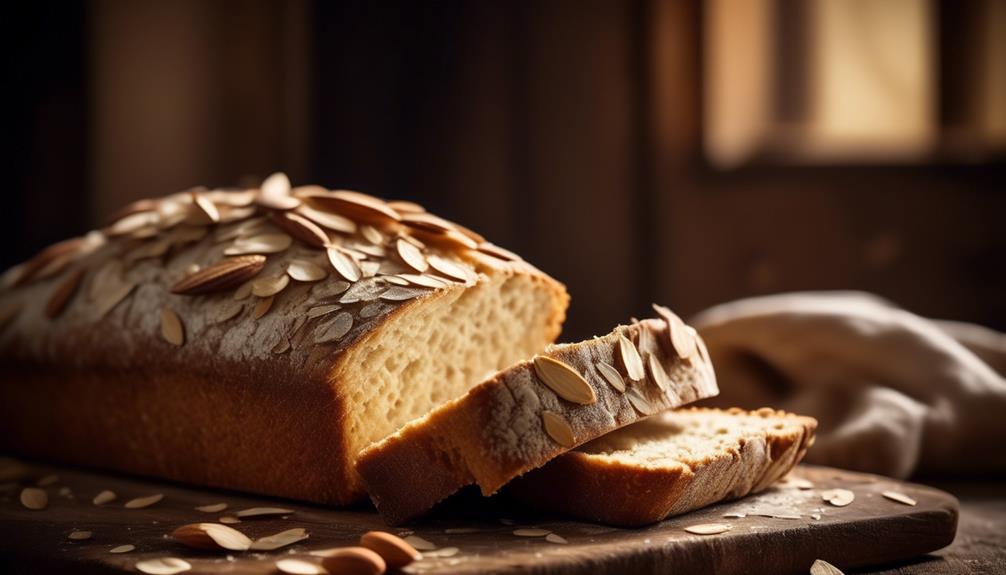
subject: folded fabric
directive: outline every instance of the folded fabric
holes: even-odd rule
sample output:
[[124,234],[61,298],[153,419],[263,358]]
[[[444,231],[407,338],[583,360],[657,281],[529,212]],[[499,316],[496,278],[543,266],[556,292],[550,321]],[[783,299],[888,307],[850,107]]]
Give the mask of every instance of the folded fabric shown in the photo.
[[962,474],[1006,471],[1006,336],[978,326],[924,319],[875,296],[857,292],[788,293],[748,299],[716,306],[698,315],[692,322],[707,343],[720,382],[721,396],[706,404],[755,408],[766,405],[815,417],[820,423],[816,442],[806,461],[900,477],[916,474]]

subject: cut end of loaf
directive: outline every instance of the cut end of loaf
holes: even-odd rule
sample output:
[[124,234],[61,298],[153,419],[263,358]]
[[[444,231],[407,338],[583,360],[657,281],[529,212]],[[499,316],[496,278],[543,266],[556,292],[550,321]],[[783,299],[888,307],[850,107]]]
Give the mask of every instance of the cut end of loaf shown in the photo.
[[[447,401],[462,395],[489,375],[541,350],[558,336],[569,298],[561,285],[542,276],[487,270],[492,272],[473,288],[453,290],[404,308],[393,316],[362,345],[355,346],[348,351],[334,375],[340,382],[346,417],[346,454],[350,465],[358,453],[369,444],[393,433],[409,421],[421,417]],[[353,491],[363,494],[362,484],[355,474],[351,479]]]

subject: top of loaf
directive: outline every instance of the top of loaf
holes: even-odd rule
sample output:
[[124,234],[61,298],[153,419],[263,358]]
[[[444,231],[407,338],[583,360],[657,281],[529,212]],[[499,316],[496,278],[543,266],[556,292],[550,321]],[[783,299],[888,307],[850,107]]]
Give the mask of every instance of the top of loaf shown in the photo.
[[[33,258],[6,271],[0,278],[0,344],[5,356],[37,360],[66,359],[75,341],[94,337],[95,326],[118,327],[147,334],[173,346],[185,347],[218,330],[200,350],[228,360],[243,361],[299,350],[297,364],[347,348],[390,313],[440,292],[463,289],[485,280],[488,274],[525,272],[546,277],[514,254],[490,243],[473,231],[434,215],[412,202],[382,200],[362,193],[311,186],[292,187],[284,173],[270,175],[258,189],[211,190],[199,187],[160,198],[135,201],[115,214],[104,228],[45,248]],[[110,330],[98,336],[114,341],[117,351],[90,349],[72,360],[124,367],[148,354],[123,348],[145,344]],[[284,313],[274,312],[282,302]]]

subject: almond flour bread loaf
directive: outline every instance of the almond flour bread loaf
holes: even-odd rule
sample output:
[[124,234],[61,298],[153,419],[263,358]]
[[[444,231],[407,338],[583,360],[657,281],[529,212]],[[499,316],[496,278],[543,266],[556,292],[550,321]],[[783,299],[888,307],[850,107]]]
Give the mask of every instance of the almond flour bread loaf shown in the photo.
[[3,275],[0,285],[0,450],[221,487],[336,504],[355,502],[365,493],[352,465],[359,450],[467,390],[489,374],[540,351],[558,336],[569,299],[563,286],[514,255],[487,242],[477,234],[405,202],[386,202],[361,193],[291,186],[285,176],[276,173],[258,189],[234,191],[195,189],[160,199],[135,202],[114,217],[106,228],[50,247]]
[[609,335],[574,344],[551,346],[542,354],[496,374],[461,397],[449,402],[361,452],[356,465],[378,510],[390,523],[401,523],[427,512],[437,503],[467,485],[477,484],[484,495],[491,495],[510,480],[583,443],[652,414],[717,394],[718,390],[705,348],[697,334],[664,308],[659,308],[667,319],[650,319],[617,328]]
[[507,486],[508,495],[532,508],[620,526],[637,526],[652,523],[724,500],[734,499],[763,490],[787,474],[800,460],[813,442],[816,420],[766,408],[756,411],[687,408],[668,412],[607,434],[558,457],[541,468],[528,473]]

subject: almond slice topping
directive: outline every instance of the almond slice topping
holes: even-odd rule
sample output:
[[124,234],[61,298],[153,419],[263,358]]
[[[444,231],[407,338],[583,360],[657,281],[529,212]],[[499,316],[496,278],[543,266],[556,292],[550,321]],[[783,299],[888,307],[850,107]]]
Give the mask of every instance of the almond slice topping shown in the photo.
[[356,282],[363,276],[357,261],[339,247],[330,247],[326,250],[330,262],[339,275],[350,282]]
[[276,172],[268,177],[263,182],[258,195],[255,200],[258,204],[271,209],[280,210],[288,210],[296,208],[302,203],[297,197],[291,195],[291,185],[288,177],[283,172]]
[[651,377],[656,385],[660,388],[661,391],[665,392],[670,388],[671,382],[669,377],[660,362],[653,353],[648,356],[648,364]]
[[240,285],[257,275],[263,268],[266,262],[266,257],[262,255],[249,255],[238,257],[229,258],[189,275],[175,284],[171,289],[172,293],[185,295],[202,294],[228,290]]
[[279,293],[286,288],[290,281],[290,276],[286,274],[281,275],[257,278],[252,285],[252,294],[257,297],[270,297]]
[[317,248],[325,248],[329,243],[329,236],[318,225],[303,216],[289,212],[275,214],[272,219],[276,225],[295,238],[308,245]]
[[570,448],[575,445],[575,438],[571,427],[567,420],[562,416],[556,413],[549,411],[542,411],[542,417],[543,427],[548,435],[557,443],[564,447]]
[[279,253],[289,248],[292,244],[292,237],[286,234],[279,233],[275,234],[265,234],[239,239],[231,246],[224,250],[224,255],[231,256],[254,254],[266,254]]
[[418,272],[424,272],[429,268],[429,264],[419,248],[400,237],[396,244],[397,253],[404,263]]
[[168,342],[176,346],[182,346],[184,343],[184,329],[181,320],[177,314],[169,308],[163,308],[160,313],[161,333],[163,338]]
[[597,400],[595,391],[585,379],[572,367],[551,357],[538,355],[534,357],[533,362],[534,370],[539,379],[560,397],[568,401],[582,405],[594,404]]
[[297,212],[317,224],[327,229],[345,234],[354,234],[357,230],[357,224],[352,220],[340,215],[314,209],[307,206],[301,206]]
[[399,221],[402,217],[381,199],[358,192],[345,190],[337,190],[332,192],[318,193],[309,193],[304,195],[306,201],[316,207],[328,211],[333,211],[359,221],[383,225]]
[[139,571],[148,575],[173,575],[191,570],[192,565],[183,559],[172,557],[164,557],[140,561],[135,564],[135,568]]
[[290,262],[287,268],[287,274],[293,279],[302,282],[315,282],[324,279],[328,274],[323,268],[307,260],[295,259]]
[[624,393],[626,389],[623,377],[613,366],[603,361],[598,361],[595,365],[596,369],[607,382],[620,393]]
[[634,381],[642,381],[645,377],[645,372],[643,362],[635,345],[626,337],[620,334],[618,337],[620,356],[629,378]]

